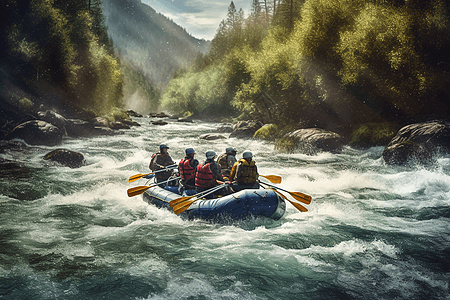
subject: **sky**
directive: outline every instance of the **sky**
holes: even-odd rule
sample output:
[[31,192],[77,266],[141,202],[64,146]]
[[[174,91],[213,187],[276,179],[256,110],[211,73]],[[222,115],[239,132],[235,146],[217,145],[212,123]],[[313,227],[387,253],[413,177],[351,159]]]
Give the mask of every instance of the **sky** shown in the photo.
[[[196,38],[208,40],[212,40],[221,21],[226,18],[228,7],[232,0],[141,0],[141,2],[150,6],[158,12],[173,20],[177,24],[186,29],[186,31]],[[247,17],[251,4],[252,0],[233,0],[233,1],[238,11],[241,7]]]

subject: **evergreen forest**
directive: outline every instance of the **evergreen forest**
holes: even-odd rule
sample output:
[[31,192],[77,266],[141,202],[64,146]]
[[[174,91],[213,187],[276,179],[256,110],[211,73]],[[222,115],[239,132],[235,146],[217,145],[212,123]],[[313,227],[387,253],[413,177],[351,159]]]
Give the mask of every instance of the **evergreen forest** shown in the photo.
[[341,0],[281,0],[265,1],[253,0],[250,13],[247,17],[231,2],[228,8],[227,17],[220,24],[207,54],[198,56],[192,67],[178,72],[166,88],[162,98],[162,105],[175,113],[187,115],[201,114],[206,108],[209,114],[222,115],[227,112],[229,116],[239,115],[239,119],[255,119],[268,123],[299,128],[318,127],[347,135],[358,125],[372,122],[382,124],[401,124],[433,118],[448,118],[450,103],[449,98],[450,4],[442,0],[369,0],[363,1]]
[[92,116],[99,115],[107,116],[121,111],[124,81],[118,56],[114,54],[113,42],[108,36],[100,0],[2,0],[0,11],[0,30],[1,40],[5,42],[0,49],[1,77],[3,83],[1,95],[2,101],[13,104],[22,103],[21,108],[38,109],[40,105],[45,105],[49,108],[56,108],[60,111],[87,113]]

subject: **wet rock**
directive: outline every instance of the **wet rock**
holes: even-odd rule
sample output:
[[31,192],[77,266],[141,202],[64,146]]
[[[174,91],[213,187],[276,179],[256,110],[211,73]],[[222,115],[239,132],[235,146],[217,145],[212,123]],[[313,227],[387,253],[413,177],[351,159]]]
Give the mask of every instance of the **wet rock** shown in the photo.
[[228,139],[224,136],[219,134],[209,133],[208,134],[204,134],[200,136],[199,135],[199,139],[209,140]]
[[157,113],[151,114],[148,116],[155,118],[166,118],[170,117],[170,116],[162,112],[161,113]]
[[120,122],[126,125],[131,127],[132,126],[137,126],[137,127],[141,126],[138,122],[126,120],[123,120]]
[[120,129],[130,129],[130,126],[126,125],[123,121],[120,121],[116,122],[110,123],[110,128],[113,129],[117,130]]
[[425,164],[433,161],[436,154],[440,152],[446,153],[450,153],[450,121],[435,120],[429,122],[412,124],[404,127],[399,130],[397,134],[390,142],[383,152],[383,158],[387,164],[403,164],[412,159],[420,163]]
[[41,145],[54,146],[60,144],[62,141],[63,134],[61,130],[57,127],[47,122],[40,120],[33,120],[21,124],[15,127],[12,131],[10,135],[11,138],[15,138],[22,139],[28,144],[33,145]]
[[70,119],[68,120],[70,124],[67,129],[67,132],[69,136],[74,137],[86,137],[90,136],[95,129],[95,127],[92,123],[79,119]]
[[156,125],[162,125],[160,126],[165,125],[166,125],[169,123],[164,121],[158,120],[160,121],[155,121],[151,122],[151,124]]
[[247,138],[252,138],[254,134],[257,130],[263,126],[263,123],[259,121],[249,120],[251,121],[240,121],[233,125],[233,130],[230,135],[229,137],[240,138],[246,139]]
[[62,131],[64,135],[68,135],[67,133],[67,129],[70,125],[70,122],[65,118],[59,114],[53,111],[49,110],[48,110],[44,112],[42,111],[37,113],[38,118],[43,121],[50,123],[57,127]]
[[129,117],[143,117],[142,115],[132,110],[127,110],[126,112]]
[[218,127],[216,131],[220,133],[231,133],[233,130],[233,126],[230,124],[222,124],[222,125]]
[[72,168],[78,168],[84,165],[85,161],[84,156],[80,153],[66,149],[56,149],[46,154],[43,159],[59,163],[59,164]]
[[291,152],[298,151],[309,155],[313,155],[319,152],[330,152],[335,153],[340,151],[343,145],[343,140],[339,134],[319,128],[311,128],[307,129],[300,129],[286,134],[280,139],[276,143],[275,149]]
[[91,123],[95,126],[101,127],[105,127],[109,128],[110,126],[110,122],[105,118],[101,117],[97,117],[93,119],[92,119],[90,123]]

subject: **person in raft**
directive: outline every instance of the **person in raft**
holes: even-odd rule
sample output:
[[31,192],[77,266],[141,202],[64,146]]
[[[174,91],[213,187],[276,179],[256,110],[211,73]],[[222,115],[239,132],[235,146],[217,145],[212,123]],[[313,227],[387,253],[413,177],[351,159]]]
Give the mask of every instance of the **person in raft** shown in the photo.
[[235,191],[246,189],[259,189],[259,184],[257,181],[259,175],[257,171],[257,167],[253,159],[253,155],[251,151],[245,150],[243,153],[243,158],[236,162],[233,166],[230,174],[229,181],[234,183],[231,188]]
[[237,161],[236,157],[237,151],[235,148],[230,146],[226,148],[225,153],[221,154],[217,159],[217,163],[221,168],[221,174],[223,178],[223,180],[228,180],[229,177],[233,166]]
[[186,154],[185,158],[181,159],[178,165],[178,169],[180,174],[181,179],[180,183],[180,187],[179,189],[181,195],[184,190],[195,190],[195,175],[197,167],[199,163],[197,159],[194,158],[195,152],[194,148],[185,148],[185,154]]
[[[174,165],[176,163],[172,159],[168,153],[169,147],[165,144],[161,144],[159,148],[160,152],[153,154],[150,162],[149,167],[152,171],[156,171],[164,169],[168,166]],[[160,182],[168,180],[172,174],[172,169],[164,172],[159,172],[155,174],[156,182]],[[176,181],[174,180],[168,183],[171,187],[176,185]]]
[[[217,180],[222,178],[221,175],[220,167],[215,161],[216,153],[212,150],[208,150],[205,155],[207,159],[198,164],[196,171],[195,178],[195,184],[197,192],[201,192],[212,188],[218,185]],[[219,190],[217,193],[212,194],[207,198],[212,198],[217,195],[221,194]]]

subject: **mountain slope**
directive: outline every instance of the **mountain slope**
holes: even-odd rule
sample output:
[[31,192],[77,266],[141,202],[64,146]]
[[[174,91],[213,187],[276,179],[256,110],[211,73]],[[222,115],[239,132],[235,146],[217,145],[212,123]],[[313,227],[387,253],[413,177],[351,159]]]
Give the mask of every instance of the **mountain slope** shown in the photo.
[[182,28],[166,17],[157,13],[154,9],[138,0],[103,0],[103,10],[108,28],[108,33],[113,40],[115,46],[121,51],[121,56],[140,68],[153,82],[158,88],[163,89],[171,79],[173,73],[179,69],[188,66],[195,58],[200,53],[206,53],[209,46],[209,41],[201,40],[195,38],[191,36]]

